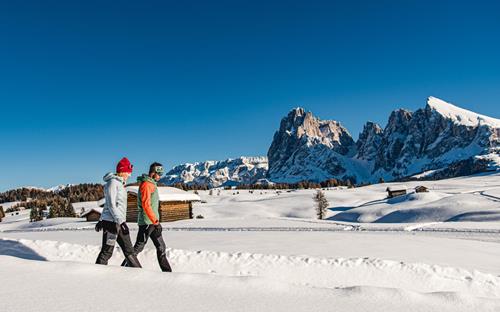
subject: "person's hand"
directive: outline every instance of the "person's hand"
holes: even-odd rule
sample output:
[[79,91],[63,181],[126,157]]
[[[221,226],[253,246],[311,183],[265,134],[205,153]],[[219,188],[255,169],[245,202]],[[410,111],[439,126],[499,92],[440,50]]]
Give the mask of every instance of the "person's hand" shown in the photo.
[[95,226],[95,230],[96,232],[100,232],[103,228],[102,223],[102,221],[98,221]]
[[151,234],[155,231],[155,226],[154,224],[150,224],[150,226],[149,224],[146,230],[146,233],[148,237],[152,235]]
[[154,225],[154,231],[157,236],[160,236],[162,232],[162,227],[160,223],[158,221],[158,223]]
[[127,222],[122,222],[124,223],[120,224],[120,229],[123,234],[128,235],[129,233],[129,229],[126,223]]

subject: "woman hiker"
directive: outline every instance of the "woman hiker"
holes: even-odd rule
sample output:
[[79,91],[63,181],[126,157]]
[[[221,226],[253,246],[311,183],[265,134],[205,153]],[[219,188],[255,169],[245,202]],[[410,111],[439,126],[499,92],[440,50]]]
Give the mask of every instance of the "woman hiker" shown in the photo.
[[136,255],[130,238],[129,231],[126,221],[127,199],[127,193],[124,186],[127,180],[131,175],[133,167],[128,159],[125,157],[121,159],[116,168],[116,174],[110,172],[103,177],[106,183],[104,187],[105,201],[104,208],[100,220],[96,225],[96,231],[103,230],[102,247],[95,264],[100,264],[107,265],[108,261],[111,257],[115,246],[115,241],[120,246],[130,267],[141,267]]

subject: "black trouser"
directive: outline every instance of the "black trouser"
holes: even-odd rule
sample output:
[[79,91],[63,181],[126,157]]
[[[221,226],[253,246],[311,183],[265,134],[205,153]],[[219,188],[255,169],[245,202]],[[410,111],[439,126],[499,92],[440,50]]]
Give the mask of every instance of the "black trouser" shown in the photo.
[[[163,239],[162,234],[162,229],[160,225],[156,227],[152,225],[141,225],[138,230],[137,239],[134,246],[134,252],[137,256],[141,252],[142,252],[147,242],[149,237],[150,237],[152,241],[156,248],[158,262],[160,267],[163,272],[172,272],[169,262],[166,256],[166,245]],[[128,259],[125,259],[122,264],[122,266],[129,265]]]
[[128,262],[130,267],[141,267],[141,265],[137,258],[132,245],[129,233],[127,230],[126,234],[116,223],[108,221],[102,221],[103,233],[102,246],[99,254],[96,261],[96,264],[100,264],[107,265],[108,261],[111,257],[115,246],[115,242],[117,242],[122,250]]

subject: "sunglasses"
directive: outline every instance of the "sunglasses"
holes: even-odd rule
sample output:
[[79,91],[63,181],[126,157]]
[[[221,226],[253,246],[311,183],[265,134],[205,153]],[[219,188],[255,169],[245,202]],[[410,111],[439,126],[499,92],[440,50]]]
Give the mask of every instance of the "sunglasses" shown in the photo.
[[162,174],[163,176],[164,171],[163,167],[159,166],[158,166],[156,167],[155,168],[155,173],[161,176]]

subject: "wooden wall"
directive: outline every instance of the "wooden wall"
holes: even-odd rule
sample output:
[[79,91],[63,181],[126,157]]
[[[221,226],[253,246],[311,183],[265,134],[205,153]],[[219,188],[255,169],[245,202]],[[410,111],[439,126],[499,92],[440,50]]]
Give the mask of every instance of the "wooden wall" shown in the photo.
[[[192,202],[187,202],[179,201],[177,202],[160,202],[159,212],[160,214],[160,222],[168,222],[180,220],[188,219],[192,218]],[[132,193],[128,193],[127,214],[127,222],[137,222],[138,214],[137,199],[137,195]]]
[[137,222],[138,214],[137,199],[137,195],[134,194],[129,192],[128,194],[127,203],[127,208],[126,221],[129,222]]
[[99,221],[101,214],[99,212],[93,211],[89,213],[85,216],[87,221]]
[[167,222],[188,219],[190,219],[191,215],[190,210],[190,202],[160,202],[160,222]]
[[407,193],[406,190],[396,190],[392,191],[388,191],[388,197],[391,198],[399,196],[404,195]]

